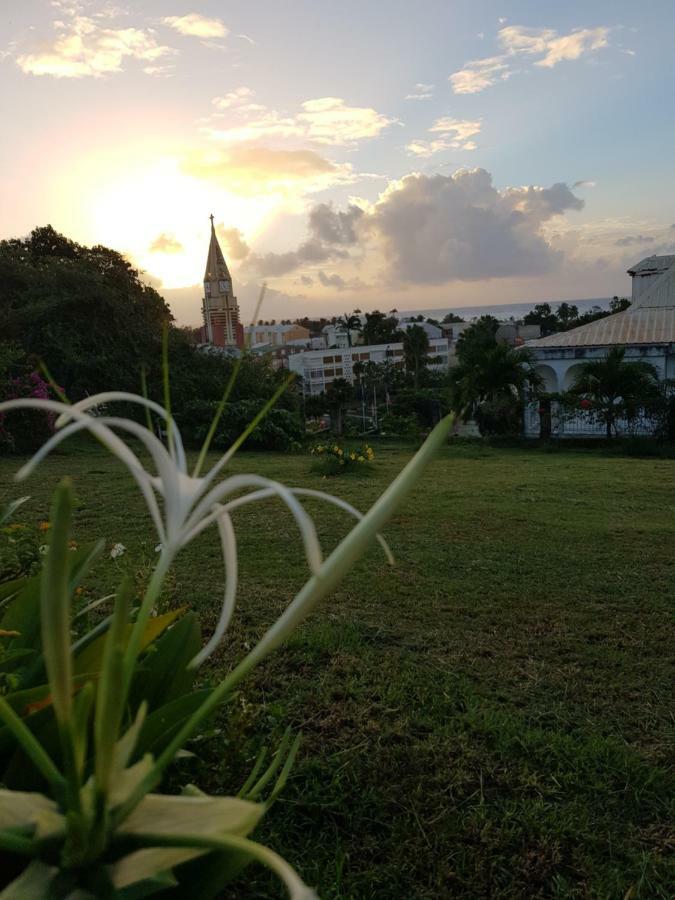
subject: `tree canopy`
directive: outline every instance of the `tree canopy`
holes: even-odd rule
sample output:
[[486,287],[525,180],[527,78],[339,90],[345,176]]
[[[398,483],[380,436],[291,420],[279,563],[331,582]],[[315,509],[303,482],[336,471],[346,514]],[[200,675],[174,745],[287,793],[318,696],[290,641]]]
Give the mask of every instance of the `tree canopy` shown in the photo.
[[28,238],[0,241],[0,333],[3,339],[17,343],[27,356],[45,360],[58,382],[66,387],[70,396],[76,399],[103,389],[137,389],[141,365],[151,366],[159,360],[162,329],[173,319],[169,307],[156,290],[143,282],[138,271],[119,253],[103,246],[85,247],[59,234],[50,226],[35,228]]

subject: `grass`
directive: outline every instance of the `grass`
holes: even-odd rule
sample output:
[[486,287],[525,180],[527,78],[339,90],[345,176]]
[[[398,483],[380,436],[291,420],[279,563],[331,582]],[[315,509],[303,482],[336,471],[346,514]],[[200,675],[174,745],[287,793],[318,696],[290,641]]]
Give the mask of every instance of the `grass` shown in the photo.
[[[392,571],[374,547],[337,592],[253,678],[194,749],[198,758],[181,762],[181,775],[212,791],[236,790],[262,741],[273,743],[288,724],[305,735],[292,781],[262,827],[261,837],[287,857],[325,900],[376,898],[664,898],[673,896],[672,731],[675,463],[669,460],[623,458],[597,451],[545,452],[464,444],[445,449],[386,532],[399,562]],[[133,484],[101,450],[77,447],[53,457],[25,488],[8,483],[19,462],[0,459],[0,501],[30,492],[24,516],[41,520],[58,477],[71,473],[80,497],[75,535],[81,540],[102,535],[129,548],[123,558],[102,563],[91,596],[106,589],[126,569],[146,578],[156,542]],[[237,512],[241,575],[239,611],[228,641],[212,662],[210,676],[226,671],[287,603],[304,578],[304,561],[290,520],[276,501]],[[370,477],[319,478],[307,456],[241,453],[231,469],[254,471],[297,485],[322,487],[366,509],[408,459],[408,448],[382,445]],[[202,613],[206,632],[216,621],[224,581],[215,531],[183,552],[168,585],[166,603],[188,603]],[[327,548],[349,527],[341,512],[309,502]],[[266,874],[252,867],[232,897],[277,897],[277,889]]]

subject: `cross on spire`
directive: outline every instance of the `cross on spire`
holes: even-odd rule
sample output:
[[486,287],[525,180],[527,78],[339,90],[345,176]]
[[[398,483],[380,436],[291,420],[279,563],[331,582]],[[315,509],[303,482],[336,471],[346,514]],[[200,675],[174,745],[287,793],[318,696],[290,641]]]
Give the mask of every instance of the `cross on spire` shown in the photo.
[[214,225],[214,216],[212,213],[209,217],[211,222],[211,226],[213,229]]

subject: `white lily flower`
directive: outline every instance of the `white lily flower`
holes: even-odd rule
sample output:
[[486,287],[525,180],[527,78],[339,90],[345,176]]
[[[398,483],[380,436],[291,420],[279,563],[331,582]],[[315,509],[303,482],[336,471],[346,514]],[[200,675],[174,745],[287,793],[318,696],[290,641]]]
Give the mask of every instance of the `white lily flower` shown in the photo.
[[113,545],[110,552],[110,558],[114,560],[120,557],[125,553],[127,548],[121,543],[118,542]]
[[[146,398],[126,392],[104,392],[72,405],[56,401],[27,398],[0,403],[0,414],[24,407],[58,414],[55,432],[14,477],[20,481],[28,477],[45,457],[66,438],[80,431],[89,431],[125,465],[140,489],[157,532],[159,560],[139,612],[130,643],[129,656],[135,657],[142,633],[168,568],[179,551],[206,528],[217,521],[220,534],[226,574],[224,599],[219,622],[212,638],[192,662],[193,667],[201,664],[214,650],[224,635],[235,607],[237,587],[237,553],[235,533],[230,514],[235,509],[246,504],[277,496],[293,515],[300,532],[311,575],[321,579],[324,560],[314,524],[298,499],[300,495],[330,502],[361,520],[363,515],[347,503],[323,492],[306,489],[292,489],[279,482],[253,474],[236,474],[217,482],[218,477],[234,454],[236,445],[221,457],[206,475],[196,476],[188,471],[183,442],[175,422],[160,405]],[[145,407],[163,419],[170,437],[168,449],[153,432],[133,420],[106,415],[94,415],[95,410],[115,402],[135,403]],[[122,432],[141,442],[150,455],[156,471],[150,472],[117,432]],[[385,540],[378,533],[377,537],[391,563],[393,558]],[[116,544],[111,553],[113,559],[125,552],[123,545]]]

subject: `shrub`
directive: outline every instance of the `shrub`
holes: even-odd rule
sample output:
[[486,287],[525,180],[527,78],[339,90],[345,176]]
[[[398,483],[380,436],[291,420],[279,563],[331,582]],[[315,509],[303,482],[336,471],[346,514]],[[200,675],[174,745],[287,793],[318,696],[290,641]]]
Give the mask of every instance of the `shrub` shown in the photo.
[[383,416],[380,421],[380,431],[382,435],[402,438],[413,439],[417,438],[421,431],[419,423],[415,415],[396,415],[388,413]]
[[[54,416],[50,412],[31,409],[26,409],[13,416],[11,422],[7,421],[5,416],[0,413],[0,448],[10,452],[21,453],[32,452],[44,443],[53,432]],[[0,401],[6,401],[25,398],[48,399],[50,395],[50,386],[36,370],[27,374],[13,377],[6,375],[0,383]]]
[[522,410],[520,400],[516,397],[504,397],[483,402],[477,408],[475,416],[481,435],[489,437],[498,436],[519,436],[522,430]]
[[367,444],[354,447],[342,446],[336,443],[327,443],[317,443],[311,447],[310,453],[315,459],[315,469],[327,475],[336,475],[357,471],[366,471],[376,456],[371,447]]

